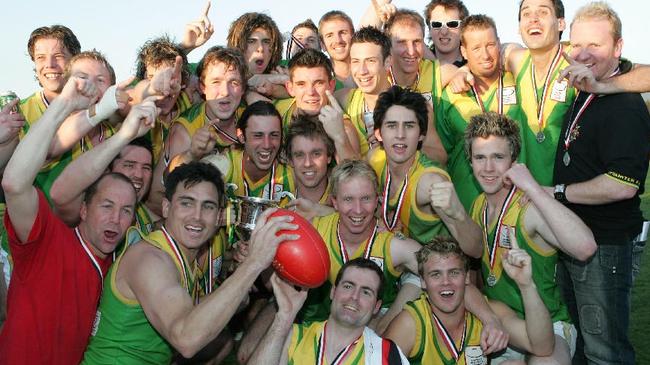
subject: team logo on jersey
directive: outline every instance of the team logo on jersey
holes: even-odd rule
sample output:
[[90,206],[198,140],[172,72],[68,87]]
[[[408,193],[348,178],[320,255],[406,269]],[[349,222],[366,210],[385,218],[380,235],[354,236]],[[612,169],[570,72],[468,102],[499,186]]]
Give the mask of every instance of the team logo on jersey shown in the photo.
[[487,365],[487,359],[482,350],[480,346],[466,346],[465,351],[465,361],[466,365]]
[[516,91],[514,86],[510,86],[506,87],[503,87],[502,93],[503,97],[503,104],[506,105],[516,105],[517,103]]
[[560,81],[556,80],[553,85],[553,86],[550,97],[551,99],[552,100],[563,103],[566,101],[566,97],[568,86],[568,82],[565,80]]
[[515,231],[515,227],[513,226],[502,225],[501,229],[500,229],[498,242],[499,246],[503,248],[510,249],[512,248],[511,235],[514,236],[516,232]]

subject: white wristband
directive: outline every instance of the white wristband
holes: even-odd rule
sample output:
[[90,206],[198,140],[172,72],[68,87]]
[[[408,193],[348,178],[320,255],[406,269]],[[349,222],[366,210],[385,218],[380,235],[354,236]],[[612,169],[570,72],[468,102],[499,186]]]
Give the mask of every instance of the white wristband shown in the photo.
[[116,92],[117,89],[115,85],[111,85],[106,91],[99,102],[95,106],[95,114],[91,116],[88,110],[87,114],[89,122],[93,127],[110,117],[113,113],[119,109],[119,107],[117,103]]
[[408,283],[410,283],[418,287],[422,286],[420,277],[417,275],[407,271],[405,271],[400,277],[400,283],[402,286]]

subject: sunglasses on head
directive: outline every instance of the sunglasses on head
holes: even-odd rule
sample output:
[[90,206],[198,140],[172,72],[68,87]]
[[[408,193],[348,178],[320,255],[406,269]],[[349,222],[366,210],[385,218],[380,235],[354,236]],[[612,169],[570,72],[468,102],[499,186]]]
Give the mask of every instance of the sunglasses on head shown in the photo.
[[461,20],[451,20],[444,23],[439,21],[432,21],[431,20],[430,25],[432,29],[439,29],[443,27],[444,26],[451,29],[455,29],[459,27],[461,23]]

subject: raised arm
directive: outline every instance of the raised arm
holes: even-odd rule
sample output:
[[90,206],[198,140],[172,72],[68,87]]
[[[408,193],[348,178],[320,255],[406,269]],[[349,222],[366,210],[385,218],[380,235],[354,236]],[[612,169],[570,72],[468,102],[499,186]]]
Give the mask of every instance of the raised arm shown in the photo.
[[12,109],[17,107],[20,100],[16,99],[6,105],[0,112],[0,170],[4,169],[18,143],[18,135],[25,122],[24,117],[19,113],[13,112]]
[[349,120],[345,119],[343,110],[332,93],[328,90],[326,94],[329,100],[329,105],[323,106],[318,117],[322,123],[325,130],[329,137],[334,141],[337,158],[338,162],[348,159],[359,159],[359,145],[358,138],[354,129]]
[[76,225],[79,220],[79,211],[83,198],[83,192],[105,172],[111,162],[130,141],[145,134],[153,126],[158,111],[153,100],[148,100],[133,107],[118,132],[103,143],[81,155],[67,166],[52,185],[50,193],[56,213],[69,225]]
[[591,69],[587,66],[578,62],[567,54],[563,53],[564,57],[570,65],[561,71],[558,76],[559,79],[566,78],[571,85],[582,91],[597,94],[634,93],[642,93],[650,91],[650,65],[635,64],[630,71],[620,75],[600,80],[596,80]]
[[33,183],[36,176],[46,159],[49,145],[61,123],[70,113],[87,108],[98,96],[98,90],[92,82],[72,76],[65,85],[60,95],[49,106],[39,121],[32,126],[26,136],[18,145],[5,170],[2,184],[5,194],[7,209],[18,238],[22,241],[26,241],[37,214],[38,206],[38,195]]
[[212,3],[208,0],[199,18],[187,24],[185,30],[183,37],[183,40],[180,45],[182,47],[186,54],[206,43],[211,37],[214,32],[214,27],[208,16],[211,4]]
[[528,208],[525,214],[525,226],[529,233],[538,234],[547,242],[553,246],[580,260],[585,260],[592,256],[596,249],[596,243],[591,231],[578,216],[569,209],[549,195],[543,189],[534,179],[524,164],[515,163],[504,176],[527,195],[534,205]]
[[360,20],[359,28],[367,26],[372,26],[378,29],[382,30],[383,26],[394,14],[396,10],[395,5],[391,3],[391,0],[371,0],[370,4],[366,9]]

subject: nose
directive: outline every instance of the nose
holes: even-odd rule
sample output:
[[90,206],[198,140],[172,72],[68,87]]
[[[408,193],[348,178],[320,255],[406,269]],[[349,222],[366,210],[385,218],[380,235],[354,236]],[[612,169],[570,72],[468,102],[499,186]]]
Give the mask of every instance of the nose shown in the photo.
[[307,167],[311,167],[313,164],[313,158],[310,154],[306,154],[304,161],[304,166]]
[[361,66],[360,68],[361,74],[366,74],[368,73],[368,69],[367,64],[364,60],[362,63],[361,61]]
[[310,86],[309,84],[307,91],[309,96],[317,95],[318,93],[315,84],[311,84]]
[[55,68],[57,65],[56,58],[52,55],[48,55],[46,59],[46,65],[51,68]]
[[397,129],[397,132],[396,137],[400,139],[402,139],[404,138],[406,133],[405,126],[403,125],[399,125]]
[[415,46],[413,42],[407,42],[407,54],[409,55],[413,55],[415,52]]
[[581,63],[587,63],[584,61],[586,61],[590,58],[590,54],[588,50],[585,48],[579,48],[581,49],[576,49],[573,53],[572,57],[578,62]]
[[336,41],[339,43],[343,43],[343,37],[341,33],[337,33],[336,37]]
[[222,82],[220,86],[219,87],[219,96],[223,97],[228,96],[229,96],[231,92],[230,87],[231,89],[231,86],[229,82]]
[[267,149],[271,147],[271,136],[269,135],[265,135],[263,138],[263,142],[262,147]]
[[485,166],[485,170],[490,171],[492,171],[494,168],[494,162],[492,158],[487,158],[486,161]]

